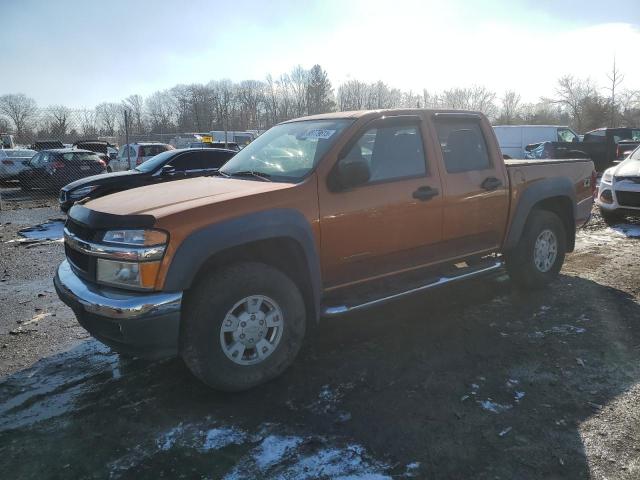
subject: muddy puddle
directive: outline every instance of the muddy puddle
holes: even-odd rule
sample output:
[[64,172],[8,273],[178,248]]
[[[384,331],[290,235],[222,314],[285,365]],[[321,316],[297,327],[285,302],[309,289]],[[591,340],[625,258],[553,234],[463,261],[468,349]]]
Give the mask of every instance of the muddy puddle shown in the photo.
[[249,478],[294,478],[298,479],[337,478],[381,479],[396,476],[411,477],[416,465],[398,466],[375,458],[359,443],[338,436],[317,434],[294,422],[282,423],[282,417],[269,415],[268,409],[257,407],[253,413],[242,408],[234,411],[233,404],[250,394],[228,395],[211,392],[193,381],[178,360],[152,364],[136,360],[122,359],[95,340],[85,340],[69,351],[43,359],[30,368],[4,379],[0,384],[0,470],[16,478],[34,478],[44,470],[62,478],[156,478],[162,473],[171,477],[244,479]]

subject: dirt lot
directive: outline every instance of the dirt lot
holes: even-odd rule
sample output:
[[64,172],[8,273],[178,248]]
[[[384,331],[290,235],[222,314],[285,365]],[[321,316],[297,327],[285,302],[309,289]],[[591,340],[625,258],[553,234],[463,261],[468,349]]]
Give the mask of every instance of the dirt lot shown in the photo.
[[27,247],[14,242],[18,228],[59,215],[50,208],[0,214],[0,277],[0,478],[389,478],[640,478],[640,238],[640,226],[628,225],[611,231],[596,218],[579,235],[577,251],[568,258],[559,280],[547,290],[525,294],[513,290],[507,277],[503,275],[421,295],[368,312],[325,322],[315,331],[297,363],[282,378],[254,391],[233,395],[211,392],[194,380],[179,360],[151,364],[120,358],[88,337],[54,295],[50,279],[63,254],[60,242]]

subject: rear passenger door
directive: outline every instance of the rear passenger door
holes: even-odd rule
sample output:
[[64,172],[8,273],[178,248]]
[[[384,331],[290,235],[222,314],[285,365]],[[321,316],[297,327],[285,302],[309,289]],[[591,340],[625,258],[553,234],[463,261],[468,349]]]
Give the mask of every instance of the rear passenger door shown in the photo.
[[482,124],[479,116],[467,114],[437,114],[434,119],[443,161],[444,212],[443,219],[443,241],[449,257],[458,257],[496,249],[501,245],[507,221],[509,200],[505,166],[495,146],[491,150],[487,138],[491,128]]

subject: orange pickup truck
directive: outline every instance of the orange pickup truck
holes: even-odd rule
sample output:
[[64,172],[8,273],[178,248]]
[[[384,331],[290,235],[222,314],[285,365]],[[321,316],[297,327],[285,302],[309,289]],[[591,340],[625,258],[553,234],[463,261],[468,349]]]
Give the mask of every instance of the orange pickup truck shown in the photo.
[[453,282],[494,272],[504,266],[515,283],[525,288],[541,287],[556,277],[567,253],[574,249],[576,229],[590,218],[595,182],[591,160],[504,161],[489,121],[478,112],[409,109],[334,113],[287,121],[268,130],[229,161],[213,176],[183,180],[126,191],[72,206],[65,227],[66,260],[59,267],[54,282],[60,298],[73,309],[80,323],[95,337],[123,354],[154,358],[179,354],[194,374],[210,386],[225,390],[243,390],[275,377],[292,363],[310,326],[322,317],[341,315]]

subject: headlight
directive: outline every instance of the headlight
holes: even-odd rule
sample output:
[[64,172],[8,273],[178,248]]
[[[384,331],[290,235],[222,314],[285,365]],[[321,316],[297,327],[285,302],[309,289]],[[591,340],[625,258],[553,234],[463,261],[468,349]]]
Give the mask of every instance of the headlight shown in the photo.
[[134,262],[124,262],[99,258],[97,262],[96,278],[99,283],[120,287],[125,287],[140,289],[153,289],[156,279],[160,266],[160,262],[144,262],[140,263]]
[[603,173],[601,181],[607,183],[612,183],[613,177],[613,169],[608,169]]
[[124,245],[139,246],[152,246],[166,244],[168,239],[167,233],[163,231],[147,229],[149,230],[112,230],[105,233],[102,240],[105,242]]
[[80,199],[85,197],[99,187],[97,186],[88,186],[77,189],[78,190],[73,190],[67,193],[68,197],[72,199]]

